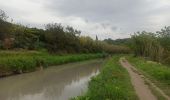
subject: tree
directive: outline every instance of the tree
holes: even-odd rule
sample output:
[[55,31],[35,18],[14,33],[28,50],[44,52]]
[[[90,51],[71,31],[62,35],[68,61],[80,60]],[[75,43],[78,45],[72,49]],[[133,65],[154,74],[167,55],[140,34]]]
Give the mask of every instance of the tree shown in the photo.
[[170,64],[170,26],[169,26],[167,27],[166,27],[162,29],[160,30],[162,31],[157,31],[158,38],[160,42],[160,43],[164,49],[163,56],[162,54],[163,58],[163,63],[167,63]]
[[84,37],[80,36],[81,32],[82,31],[77,30],[70,26],[66,26],[66,27],[63,26],[59,23],[47,24],[45,28],[47,28],[45,30],[34,28],[25,27],[25,26],[12,23],[13,22],[8,22],[6,19],[8,18],[5,13],[4,11],[0,10],[0,47],[3,48],[7,49],[20,48],[30,50],[35,50],[39,49],[46,48],[51,52],[56,53],[96,53],[107,52],[111,53],[122,52],[126,51],[127,49],[120,46],[115,46],[111,44],[106,43],[103,41],[98,40],[97,34],[96,36],[96,40],[91,39],[93,38],[88,37]]
[[98,36],[96,34],[96,41],[98,41]]
[[2,40],[7,36],[5,35],[9,35],[12,31],[12,24],[6,21],[7,17],[8,18],[6,14],[3,10],[0,10],[0,39]]
[[8,17],[4,11],[0,9],[0,20],[6,21],[6,20]]
[[47,44],[48,50],[50,50],[52,52],[61,52],[70,53],[79,52],[80,48],[80,43],[78,37],[79,36],[81,32],[69,26],[65,27],[60,24],[56,23],[54,24],[48,24],[46,27],[46,32],[45,37]]
[[130,38],[118,39],[114,40],[110,38],[103,40],[109,44],[116,45],[118,45],[129,46],[131,42],[131,39]]
[[165,29],[161,29],[161,31],[157,31],[158,37],[161,44],[166,50],[170,51],[170,26],[168,27],[163,28]]
[[141,56],[146,57],[150,59],[155,61],[159,61],[159,63],[162,58],[163,49],[159,42],[157,36],[156,38],[156,34],[149,32],[142,31],[144,32],[140,32],[134,33],[136,34],[132,36],[133,45],[133,49],[135,54],[135,56]]

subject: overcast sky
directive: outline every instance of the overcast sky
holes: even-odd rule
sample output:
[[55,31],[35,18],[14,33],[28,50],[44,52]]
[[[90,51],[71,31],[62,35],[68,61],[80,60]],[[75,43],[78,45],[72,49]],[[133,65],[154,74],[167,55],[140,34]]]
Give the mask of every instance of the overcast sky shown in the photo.
[[130,35],[137,31],[141,31],[144,30],[153,32],[159,30],[165,26],[170,26],[170,0],[0,0],[0,9],[4,10],[10,18],[14,18],[14,22],[19,23],[33,27],[44,28],[44,24],[51,23],[61,23],[64,25],[69,25],[73,27],[82,31],[82,35],[88,35],[94,38],[97,34],[100,39],[111,38],[113,39],[130,37]]

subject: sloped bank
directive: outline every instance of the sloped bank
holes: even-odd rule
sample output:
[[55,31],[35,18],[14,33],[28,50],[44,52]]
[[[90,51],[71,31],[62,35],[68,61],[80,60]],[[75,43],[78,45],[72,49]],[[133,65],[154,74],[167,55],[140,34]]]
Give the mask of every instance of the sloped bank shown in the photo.
[[81,96],[77,97],[71,99],[73,100],[138,100],[138,98],[136,94],[130,81],[130,78],[128,72],[119,64],[119,60],[120,56],[113,56],[113,57],[108,60],[108,61],[104,66],[100,74],[95,77],[93,77],[89,83],[88,91],[87,92],[84,96]]
[[8,76],[9,75],[25,73],[34,71],[38,70],[42,70],[42,69],[47,67],[49,66],[63,64],[72,62],[76,62],[86,60],[92,59],[99,58],[103,57],[103,54],[79,54],[65,55],[61,56],[57,55],[51,55],[47,53],[35,52],[11,52],[1,52],[0,55],[0,77]]
[[[128,57],[126,57],[131,63],[132,64],[146,77],[153,83],[161,89],[167,96],[163,96],[166,98],[169,98],[170,94],[170,69],[168,65],[167,66],[156,62],[150,61],[147,60],[141,57],[126,56]],[[162,94],[162,92],[160,96],[159,96],[160,93],[159,94],[157,93],[156,94],[158,94],[158,99],[159,98],[163,98],[161,96]],[[156,91],[156,92],[161,92],[159,91],[158,90],[154,88],[153,90]],[[151,87],[153,88],[152,85]]]

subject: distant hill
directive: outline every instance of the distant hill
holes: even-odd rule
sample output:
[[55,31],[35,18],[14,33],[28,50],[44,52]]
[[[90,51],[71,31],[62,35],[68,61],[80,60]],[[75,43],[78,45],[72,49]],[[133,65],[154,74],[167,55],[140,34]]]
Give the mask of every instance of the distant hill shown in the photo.
[[118,45],[124,45],[128,46],[130,43],[131,39],[130,38],[118,39],[114,40],[110,38],[103,40],[109,44]]

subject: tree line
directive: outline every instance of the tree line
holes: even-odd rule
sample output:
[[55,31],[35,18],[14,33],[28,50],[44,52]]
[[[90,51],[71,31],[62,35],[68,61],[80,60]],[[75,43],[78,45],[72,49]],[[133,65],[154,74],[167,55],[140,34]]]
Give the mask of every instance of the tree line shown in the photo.
[[70,26],[63,26],[62,24],[58,23],[54,23],[45,25],[45,29],[30,28],[22,25],[12,23],[12,22],[7,21],[8,18],[4,11],[0,10],[0,49],[9,50],[16,50],[20,49],[33,50],[41,50],[46,49],[51,53],[100,53],[104,52],[111,53],[128,53],[131,51],[130,50],[127,46],[123,46],[110,44],[105,41],[98,40],[97,35],[95,40],[90,37],[81,36],[81,31],[77,30]]
[[133,35],[132,36],[131,41],[132,39],[132,43],[131,47],[133,48],[135,56],[142,56],[146,58],[147,59],[148,59],[162,63],[169,64],[170,64],[170,26],[168,27],[164,27],[166,28],[161,29],[161,31],[158,31],[155,33],[143,31],[144,32],[138,32]]

